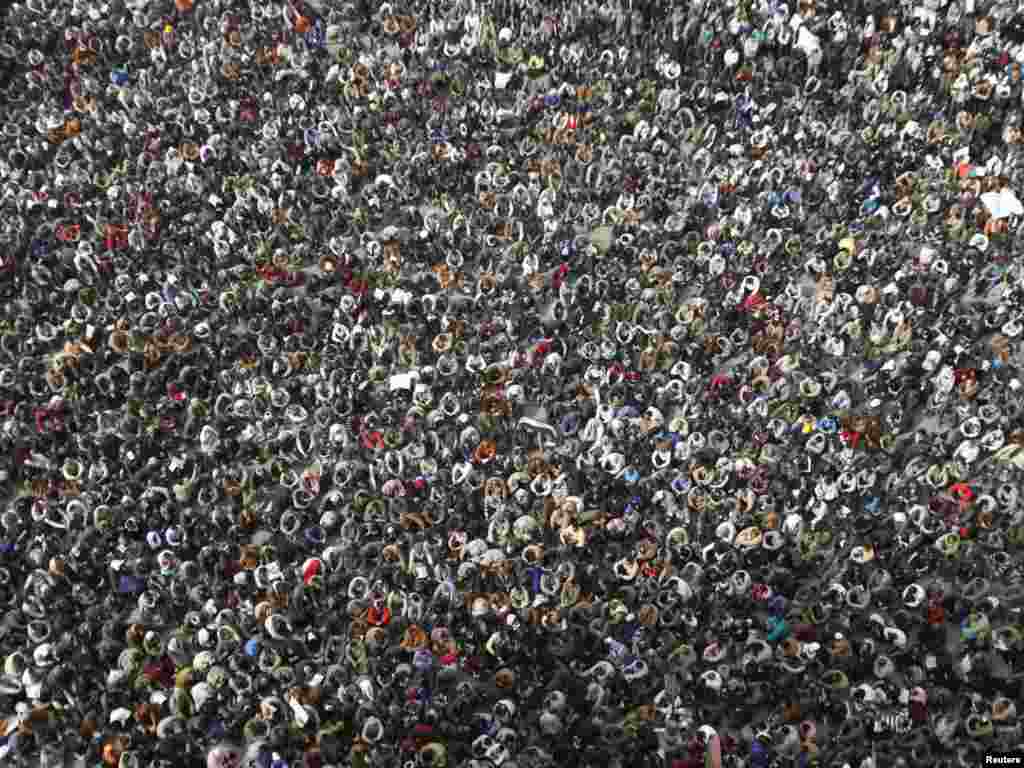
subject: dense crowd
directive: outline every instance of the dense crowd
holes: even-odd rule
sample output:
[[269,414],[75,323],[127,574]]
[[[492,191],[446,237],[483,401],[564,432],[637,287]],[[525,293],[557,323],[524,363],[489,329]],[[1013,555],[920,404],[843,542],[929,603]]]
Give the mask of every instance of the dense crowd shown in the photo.
[[240,2],[229,0],[27,0],[7,6],[0,27],[0,441],[5,498],[0,516],[0,762],[16,766],[608,768],[969,766],[1024,745],[1016,703],[1021,697],[1024,404],[1020,371],[1024,286],[1020,157],[1024,10],[985,2],[652,2]]

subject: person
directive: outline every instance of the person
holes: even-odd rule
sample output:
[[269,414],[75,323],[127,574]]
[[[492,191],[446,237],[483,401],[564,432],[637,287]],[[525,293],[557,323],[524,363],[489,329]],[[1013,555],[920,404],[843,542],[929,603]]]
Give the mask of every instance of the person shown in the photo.
[[[770,764],[773,759],[931,764],[927,737],[879,739],[873,754],[862,746],[867,724],[898,733],[907,718],[945,739],[962,702],[1003,715],[1014,688],[1015,616],[987,607],[1018,574],[1021,531],[1007,490],[1017,481],[1021,274],[1015,253],[1020,217],[990,210],[989,194],[1012,195],[1019,184],[1014,104],[1020,90],[1019,16],[921,12],[902,19],[874,1],[830,12],[812,2],[748,4],[466,2],[373,7],[290,2],[262,8],[177,2],[174,9],[32,2],[6,8],[0,50],[5,70],[4,252],[0,254],[0,414],[9,502],[0,513],[2,711],[48,712],[10,731],[3,748],[27,763],[60,744],[95,762],[142,764],[246,754],[259,765],[510,760],[519,764]],[[962,733],[984,738],[974,718]]]

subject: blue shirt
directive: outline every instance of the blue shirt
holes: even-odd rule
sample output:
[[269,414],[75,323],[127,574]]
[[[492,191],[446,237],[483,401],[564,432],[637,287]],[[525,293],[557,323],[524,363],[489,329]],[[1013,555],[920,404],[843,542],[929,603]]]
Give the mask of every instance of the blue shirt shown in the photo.
[[119,592],[126,594],[141,592],[143,589],[143,585],[140,579],[133,576],[123,575],[119,578],[118,585]]

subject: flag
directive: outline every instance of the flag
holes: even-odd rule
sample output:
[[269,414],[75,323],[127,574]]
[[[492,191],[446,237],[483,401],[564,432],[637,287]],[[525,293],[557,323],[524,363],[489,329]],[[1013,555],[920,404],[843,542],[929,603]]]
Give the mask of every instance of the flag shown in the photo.
[[304,564],[302,573],[303,575],[303,580],[306,585],[310,585],[316,576],[320,574],[322,562],[317,558],[309,558]]

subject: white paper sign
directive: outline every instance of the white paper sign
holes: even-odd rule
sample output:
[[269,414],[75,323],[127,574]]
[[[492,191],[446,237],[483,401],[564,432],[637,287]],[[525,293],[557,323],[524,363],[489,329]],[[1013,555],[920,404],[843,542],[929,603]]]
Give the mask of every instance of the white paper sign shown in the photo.
[[419,378],[418,372],[412,372],[408,373],[395,375],[390,378],[389,383],[390,392],[403,389],[412,389]]
[[992,214],[993,218],[998,219],[1006,218],[1010,216],[1019,216],[1024,214],[1024,207],[1021,202],[1013,192],[1007,189],[997,192],[991,192],[982,195],[982,201]]
[[820,39],[804,27],[800,27],[796,47],[803,51],[807,56],[821,52]]

